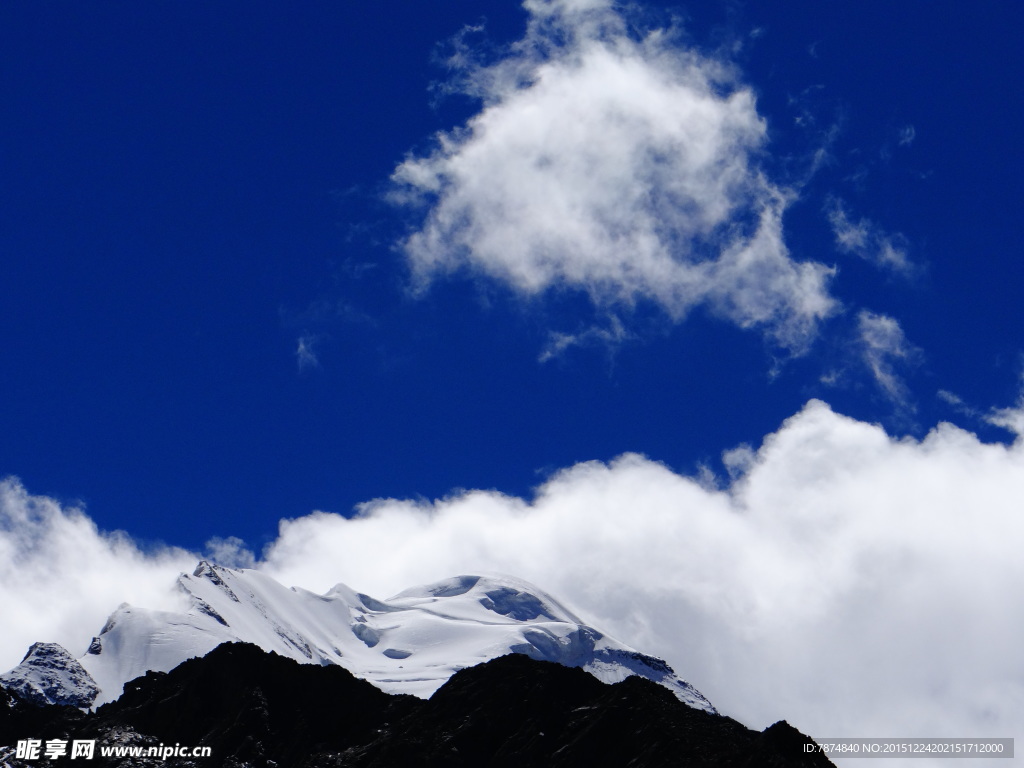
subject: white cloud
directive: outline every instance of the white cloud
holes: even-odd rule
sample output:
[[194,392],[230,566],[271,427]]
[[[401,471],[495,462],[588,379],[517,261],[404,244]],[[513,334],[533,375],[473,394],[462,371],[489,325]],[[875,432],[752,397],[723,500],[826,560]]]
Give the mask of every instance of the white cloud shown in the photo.
[[252,568],[256,566],[256,559],[254,553],[248,549],[244,540],[234,536],[230,536],[226,538],[212,537],[206,544],[206,553],[209,558],[217,563],[230,568]]
[[267,570],[286,581],[324,590],[338,577],[367,592],[381,594],[458,572],[503,571],[531,578],[625,641],[665,657],[725,711],[758,728],[782,717],[817,735],[969,736],[1018,734],[1024,718],[1024,606],[1015,596],[1024,568],[1019,552],[1024,535],[1022,447],[982,444],[974,435],[943,423],[922,441],[890,439],[880,428],[837,415],[821,402],[812,402],[755,451],[731,452],[729,466],[742,473],[723,493],[640,456],[627,454],[610,464],[583,463],[554,476],[531,501],[477,490],[432,503],[389,500],[370,502],[354,520],[322,513],[283,523],[280,537],[267,556]]
[[913,362],[920,355],[920,351],[908,342],[902,329],[897,321],[891,317],[862,310],[858,315],[858,334],[864,362],[871,371],[876,382],[891,399],[902,404],[907,404],[909,396],[908,389],[896,369],[898,365],[906,365]]
[[1018,440],[1024,439],[1024,402],[1020,402],[1017,407],[1013,408],[996,409],[986,417],[986,420],[993,425],[1001,427],[1011,432],[1017,436]]
[[723,465],[728,473],[731,480],[735,480],[740,477],[744,476],[755,463],[756,459],[756,453],[749,444],[742,444],[741,445],[723,452],[721,457]]
[[[258,567],[284,582],[323,592],[339,580],[365,592],[386,597],[412,584],[472,571],[512,573],[533,581],[621,640],[665,658],[722,710],[759,729],[781,717],[818,736],[1024,736],[1024,605],[1016,595],[1024,578],[1024,513],[1024,444],[983,444],[975,435],[944,423],[921,440],[891,438],[879,427],[841,416],[815,400],[756,448],[743,446],[724,457],[733,475],[723,491],[636,454],[576,465],[552,477],[528,500],[489,491],[468,491],[434,502],[381,499],[366,503],[354,519],[321,512],[281,523],[280,534]],[[13,666],[32,640],[57,640],[80,652],[119,601],[157,605],[176,571],[193,568],[193,556],[176,550],[144,555],[125,538],[101,534],[83,514],[37,498],[10,481],[3,485],[0,559],[6,623],[0,642],[0,658]],[[234,558],[242,551],[237,541],[223,543]]]
[[0,666],[5,671],[19,661],[31,643],[38,641],[58,642],[77,655],[83,653],[92,635],[98,633],[112,610],[123,601],[163,608],[173,605],[172,578],[178,571],[194,568],[196,556],[180,549],[170,548],[144,553],[125,533],[102,533],[81,509],[64,507],[49,498],[30,495],[15,478],[0,481],[0,591],[4,628],[0,640]]
[[[561,287],[586,292],[601,311],[651,301],[678,322],[698,304],[744,328],[759,328],[779,346],[802,352],[815,334],[818,322],[836,308],[826,286],[833,271],[820,263],[793,261],[782,239],[782,215],[791,194],[768,181],[756,165],[766,137],[752,92],[737,82],[731,67],[680,47],[671,30],[653,30],[641,39],[630,35],[625,21],[605,1],[528,1],[529,30],[506,57],[488,66],[469,66],[461,72],[460,88],[482,100],[482,110],[460,129],[440,135],[431,154],[409,157],[394,171],[395,199],[425,204],[425,219],[401,246],[422,286],[438,274],[469,268],[531,296]],[[456,62],[467,67],[464,52]]]
[[836,198],[832,198],[826,209],[828,218],[833,230],[836,245],[841,252],[853,254],[873,264],[878,268],[909,277],[916,273],[917,267],[909,258],[903,236],[896,234],[887,234],[869,220],[863,218],[856,222],[851,219],[843,203]]
[[835,206],[829,213],[829,220],[832,225],[837,246],[844,252],[862,252],[866,249],[869,238],[868,224],[865,220],[855,223],[850,221],[844,208],[837,202]]
[[952,392],[940,389],[936,394],[938,399],[943,401],[956,412],[971,419],[1002,428],[1014,435],[1018,441],[1024,441],[1024,385],[1015,406],[989,409],[987,413],[967,403],[960,397]]
[[914,140],[916,136],[916,131],[913,125],[908,125],[899,130],[899,146],[909,146]]
[[1022,376],[1022,390],[1014,407],[992,409],[983,419],[989,423],[1007,430],[1015,435],[1019,443],[1024,443],[1024,376]]

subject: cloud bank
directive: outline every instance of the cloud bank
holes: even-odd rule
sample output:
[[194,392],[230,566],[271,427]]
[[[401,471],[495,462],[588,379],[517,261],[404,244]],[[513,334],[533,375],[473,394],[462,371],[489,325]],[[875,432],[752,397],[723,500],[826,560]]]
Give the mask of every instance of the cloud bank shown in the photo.
[[408,157],[393,173],[394,199],[423,206],[423,222],[400,244],[421,286],[439,274],[465,269],[498,281],[529,297],[560,288],[585,292],[600,310],[652,303],[678,322],[698,305],[743,328],[758,328],[774,343],[797,354],[807,348],[821,320],[837,308],[827,286],[833,270],[820,263],[794,261],[783,242],[782,215],[793,193],[770,182],[757,165],[767,134],[751,93],[728,65],[683,48],[672,30],[657,29],[637,36],[609,2],[574,0],[530,0],[523,5],[530,14],[526,35],[497,62],[480,66],[464,56],[456,57],[460,89],[482,101],[482,109],[461,128],[439,135],[432,153]]
[[0,607],[5,627],[0,635],[0,667],[5,671],[19,662],[31,643],[38,641],[58,642],[76,655],[83,654],[91,637],[101,629],[107,617],[122,601],[160,608],[176,605],[169,588],[176,573],[194,567],[195,555],[174,547],[145,552],[123,532],[102,533],[91,519],[79,508],[64,506],[49,498],[31,495],[15,478],[0,480]]
[[920,441],[892,439],[881,428],[835,414],[824,403],[813,401],[738,463],[736,479],[720,491],[639,455],[625,455],[611,464],[583,463],[554,476],[531,501],[478,490],[431,503],[385,500],[366,503],[355,520],[322,513],[282,524],[280,538],[266,554],[265,568],[283,580],[326,588],[340,567],[362,589],[383,593],[459,571],[498,570],[534,580],[625,641],[665,657],[725,711],[759,728],[782,717],[817,735],[969,736],[1015,734],[1024,718],[1024,605],[1016,595],[1024,576],[1020,547],[1024,537],[1024,445],[982,444],[973,434],[944,423]]
[[[576,465],[553,476],[528,500],[489,491],[467,491],[434,502],[382,499],[365,503],[354,518],[321,512],[281,523],[279,536],[256,565],[283,582],[323,592],[339,580],[370,594],[388,596],[412,584],[468,572],[504,572],[530,579],[621,640],[665,658],[724,711],[757,728],[782,717],[817,736],[1019,736],[1024,717],[1024,605],[1017,594],[1024,579],[1024,512],[1024,443],[988,444],[950,424],[941,424],[922,440],[890,438],[880,427],[837,415],[823,402],[812,401],[758,447],[727,452],[732,479],[715,488],[706,477],[689,478],[639,454]],[[193,568],[195,556],[174,549],[146,555],[122,536],[102,534],[82,513],[27,494],[16,482],[2,485],[0,539],[5,617],[13,617],[0,641],[0,666],[13,666],[32,640],[57,640],[80,653],[107,613],[123,600],[156,606],[178,570]],[[214,543],[237,564],[248,558],[236,539]],[[999,411],[1007,423],[1019,423],[1019,408]]]

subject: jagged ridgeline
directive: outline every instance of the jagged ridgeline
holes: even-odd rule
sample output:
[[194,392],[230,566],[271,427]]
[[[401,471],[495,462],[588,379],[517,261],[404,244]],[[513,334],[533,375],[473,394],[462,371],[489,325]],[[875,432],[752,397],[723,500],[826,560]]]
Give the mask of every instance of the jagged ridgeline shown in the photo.
[[[519,579],[463,576],[403,592],[388,600],[377,600],[339,585],[322,595],[284,587],[261,573],[203,564],[177,580],[186,600],[183,612],[172,614],[120,605],[78,661],[57,644],[36,643],[17,667],[0,678],[0,766],[81,765],[68,754],[54,761],[19,759],[17,741],[88,740],[98,745],[92,765],[264,766],[605,766],[763,766],[830,765],[823,757],[804,751],[809,740],[783,722],[757,733],[718,713],[705,698],[662,661],[621,644],[584,623],[553,598]],[[101,747],[144,747],[175,744],[208,747],[211,755],[199,758],[106,757]]]
[[[337,666],[303,665],[248,644],[225,644],[203,657],[189,660],[168,673],[151,672],[129,683],[120,699],[88,714],[69,706],[31,704],[12,693],[0,693],[0,742],[9,743],[30,733],[41,739],[95,739],[99,744],[147,747],[165,743],[210,746],[210,757],[188,759],[94,758],[93,765],[197,766],[245,768],[355,766],[680,766],[831,766],[826,758],[803,750],[810,740],[782,721],[758,733],[729,718],[686,705],[664,687],[636,675],[610,686],[583,671],[513,653],[458,672],[428,700],[401,694],[388,694]],[[18,768],[40,763],[9,758],[5,765]],[[46,764],[77,765],[83,761],[64,758]]]

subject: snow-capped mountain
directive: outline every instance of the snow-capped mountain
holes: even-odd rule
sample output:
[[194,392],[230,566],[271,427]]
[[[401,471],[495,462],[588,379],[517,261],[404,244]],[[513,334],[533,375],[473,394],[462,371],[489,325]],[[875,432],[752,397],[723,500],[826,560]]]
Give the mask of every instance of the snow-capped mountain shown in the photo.
[[[339,584],[321,596],[300,588],[287,588],[259,571],[227,568],[202,561],[192,574],[181,574],[176,583],[184,599],[182,612],[155,611],[123,604],[113,613],[84,656],[67,669],[80,665],[100,691],[92,702],[95,706],[118,698],[125,683],[150,671],[167,671],[226,642],[245,641],[305,664],[339,665],[388,693],[407,693],[426,699],[457,671],[512,652],[583,669],[605,682],[616,682],[637,674],[665,686],[687,705],[713,713],[715,709],[701,693],[677,676],[665,662],[637,651],[587,625],[552,597],[524,581],[508,577],[461,576],[405,591],[387,600],[378,600]],[[6,676],[16,682],[25,662]]]

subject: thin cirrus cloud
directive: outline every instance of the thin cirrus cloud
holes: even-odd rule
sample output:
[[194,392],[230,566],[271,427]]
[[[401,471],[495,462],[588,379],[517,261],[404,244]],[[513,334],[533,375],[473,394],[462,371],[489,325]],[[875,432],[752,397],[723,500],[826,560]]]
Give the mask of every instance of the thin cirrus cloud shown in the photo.
[[621,320],[613,314],[608,320],[607,328],[596,325],[591,326],[576,333],[550,332],[547,343],[538,357],[538,362],[544,363],[561,356],[568,348],[601,345],[612,347],[632,337],[632,333],[627,330]]
[[902,328],[894,318],[862,309],[857,316],[857,333],[863,361],[872,374],[876,383],[891,400],[905,405],[909,403],[910,393],[898,370],[911,364],[920,357],[920,350],[909,343]]
[[678,322],[698,305],[743,328],[757,328],[775,344],[796,354],[806,350],[821,321],[838,308],[827,287],[833,271],[823,264],[791,259],[782,234],[782,215],[793,193],[769,181],[756,162],[767,137],[752,91],[740,84],[729,65],[681,47],[673,30],[652,30],[641,38],[629,33],[624,19],[606,1],[529,0],[523,5],[530,14],[526,35],[497,62],[480,66],[464,55],[453,60],[461,90],[482,100],[482,109],[461,128],[438,135],[432,152],[407,158],[393,173],[393,200],[419,208],[423,219],[400,244],[421,287],[438,275],[466,269],[503,283],[526,296],[561,288],[583,291],[600,311],[651,303]]
[[[664,657],[725,712],[759,729],[781,717],[817,736],[1024,736],[1023,606],[1014,591],[1024,578],[1018,544],[1024,536],[1024,441],[988,444],[958,427],[943,423],[921,440],[889,437],[880,427],[836,414],[825,404],[814,400],[755,448],[745,446],[725,457],[732,477],[716,486],[706,477],[684,476],[647,457],[629,453],[610,463],[586,462],[554,474],[528,500],[489,491],[461,491],[435,502],[380,499],[363,504],[355,517],[319,512],[281,523],[278,537],[257,560],[234,539],[212,542],[210,547],[233,564],[252,564],[285,583],[323,592],[338,581],[383,598],[405,587],[461,573],[506,572],[528,579],[556,595],[597,626],[644,651]],[[0,638],[0,668],[14,666],[31,642],[50,639],[80,653],[111,610],[123,600],[146,606],[173,607],[173,575],[193,567],[197,555],[174,549],[144,553],[125,536],[101,533],[83,513],[27,493],[15,480],[0,484],[0,582],[3,586],[6,627]],[[997,412],[1007,428],[1024,426],[1021,404]]]
[[298,368],[300,372],[310,369],[317,368],[320,366],[319,358],[316,351],[316,346],[318,341],[318,337],[308,334],[303,334],[298,338],[295,353]]
[[904,240],[901,235],[886,233],[870,220],[862,218],[857,221],[852,220],[844,204],[838,198],[832,198],[826,208],[827,217],[832,228],[836,246],[842,252],[856,255],[880,269],[909,278],[916,273],[918,268],[909,258]]

